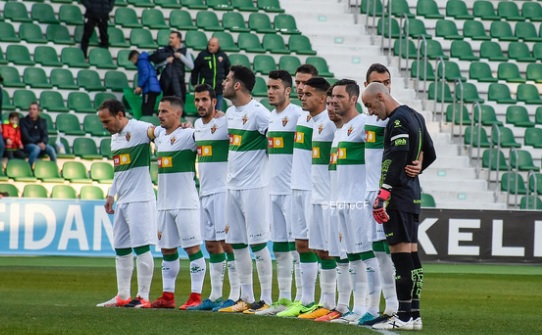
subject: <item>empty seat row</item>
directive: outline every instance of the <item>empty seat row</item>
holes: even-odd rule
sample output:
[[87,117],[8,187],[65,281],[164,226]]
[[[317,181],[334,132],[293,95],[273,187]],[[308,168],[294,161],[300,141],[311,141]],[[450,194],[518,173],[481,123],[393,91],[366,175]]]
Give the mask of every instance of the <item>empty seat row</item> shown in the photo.
[[[76,199],[78,198],[82,200],[102,200],[106,197],[103,191],[100,187],[93,185],[85,185],[81,187],[78,196],[76,190],[70,185],[53,185],[50,195],[46,187],[40,184],[33,183],[25,184],[20,197],[29,198],[43,198],[64,199]],[[5,183],[0,185],[0,192],[5,193],[11,197],[18,197],[20,192],[18,188],[13,184]]]

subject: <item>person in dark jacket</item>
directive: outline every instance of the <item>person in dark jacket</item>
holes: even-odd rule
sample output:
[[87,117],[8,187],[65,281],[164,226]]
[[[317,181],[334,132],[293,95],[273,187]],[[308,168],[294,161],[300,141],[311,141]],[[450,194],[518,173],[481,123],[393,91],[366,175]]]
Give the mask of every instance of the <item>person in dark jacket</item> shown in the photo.
[[160,77],[160,85],[164,96],[176,96],[182,99],[184,104],[186,100],[185,66],[191,70],[192,70],[194,66],[193,61],[184,43],[182,43],[182,34],[176,30],[170,33],[169,41],[169,45],[154,52],[149,58],[158,68],[163,68]]
[[29,107],[29,112],[26,117],[22,118],[20,121],[20,130],[25,152],[29,153],[29,163],[32,167],[40,154],[45,153],[48,155],[51,161],[56,161],[56,153],[54,148],[50,145],[48,145],[48,133],[46,120],[39,116],[40,110],[37,102],[32,102]]
[[231,65],[228,56],[221,50],[218,38],[214,37],[209,40],[207,49],[199,53],[194,62],[194,67],[191,74],[191,83],[195,86],[198,84],[206,84],[212,87],[216,93],[217,99],[216,110],[222,110],[223,99],[222,92],[222,83],[228,73],[229,73]]
[[[0,120],[3,120],[2,112],[3,98],[2,86],[3,82],[3,78],[0,74]],[[5,149],[5,144],[2,136],[1,135],[1,129],[0,131],[0,159],[3,157]]]
[[138,81],[137,86],[134,90],[134,94],[142,94],[142,115],[147,115],[152,116],[155,110],[155,104],[157,98],[161,92],[161,88],[156,74],[156,70],[149,60],[149,56],[147,52],[142,52],[141,55],[138,51],[134,50],[130,52],[128,57],[130,61],[136,65],[138,70]]
[[81,41],[81,48],[86,58],[90,38],[96,26],[98,27],[100,38],[100,47],[104,48],[108,48],[109,44],[109,38],[107,30],[108,24],[109,14],[112,10],[115,2],[115,0],[82,0],[82,3],[86,10],[85,15],[86,21],[84,27],[83,35]]

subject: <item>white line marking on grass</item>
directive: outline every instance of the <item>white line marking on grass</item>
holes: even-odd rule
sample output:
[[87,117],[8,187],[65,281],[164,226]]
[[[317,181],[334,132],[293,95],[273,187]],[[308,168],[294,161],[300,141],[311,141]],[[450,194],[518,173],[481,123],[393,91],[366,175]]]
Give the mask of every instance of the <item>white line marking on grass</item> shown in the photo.
[[378,333],[385,335],[398,335],[400,334],[391,331],[385,330],[377,330],[370,327],[369,329],[370,329]]

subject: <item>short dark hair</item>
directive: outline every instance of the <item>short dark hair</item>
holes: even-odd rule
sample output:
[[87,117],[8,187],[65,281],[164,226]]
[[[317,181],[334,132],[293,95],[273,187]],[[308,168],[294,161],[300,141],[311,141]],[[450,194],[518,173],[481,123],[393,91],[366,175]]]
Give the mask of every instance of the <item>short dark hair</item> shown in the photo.
[[28,106],[30,107],[31,105],[35,105],[38,107],[38,111],[40,108],[40,104],[36,101],[32,101]]
[[239,65],[235,65],[230,68],[231,73],[232,71],[233,73],[233,79],[238,82],[239,82],[250,92],[253,90],[256,80],[255,74],[252,71],[252,70],[246,67]]
[[269,79],[277,80],[281,80],[286,88],[290,87],[291,88],[293,83],[291,75],[288,72],[284,70],[273,70],[268,74]]
[[139,55],[140,54],[137,50],[133,50],[129,53],[128,58],[128,60],[131,60],[135,55]]
[[330,85],[328,81],[322,77],[315,77],[308,79],[305,85],[306,86],[310,86],[316,89],[317,90],[325,93],[329,89]]
[[334,84],[334,86],[345,86],[345,89],[349,96],[350,97],[354,96],[359,97],[360,95],[360,88],[356,81],[349,79],[341,79]]
[[182,99],[176,96],[165,96],[159,101],[162,102],[168,102],[171,104],[169,105],[179,107],[184,116],[184,104]]
[[119,101],[115,99],[108,99],[103,101],[100,105],[98,109],[99,110],[107,109],[111,115],[116,116],[120,113],[122,113],[125,117],[126,115],[126,111],[124,105]]
[[327,95],[327,97],[332,97],[332,93],[333,89],[335,86],[335,84],[334,84],[332,85],[328,88],[328,89],[326,93]]
[[199,84],[194,87],[194,92],[200,93],[203,92],[209,92],[209,95],[211,99],[215,99],[216,97],[216,93],[215,91],[210,85],[206,84]]
[[303,64],[296,69],[295,73],[301,73],[310,74],[314,77],[316,77],[319,75],[318,71],[316,67],[310,64]]
[[182,40],[182,33],[178,31],[171,31],[170,35],[172,34],[176,34],[178,38]]
[[18,112],[11,112],[8,117],[8,119],[15,117],[20,118],[20,116]]
[[2,84],[4,80],[4,79],[0,74],[0,84]]
[[391,75],[388,69],[385,65],[378,63],[373,63],[368,69],[366,75],[366,82],[369,82],[369,77],[371,73],[376,72],[381,74],[386,73],[388,73],[391,81]]

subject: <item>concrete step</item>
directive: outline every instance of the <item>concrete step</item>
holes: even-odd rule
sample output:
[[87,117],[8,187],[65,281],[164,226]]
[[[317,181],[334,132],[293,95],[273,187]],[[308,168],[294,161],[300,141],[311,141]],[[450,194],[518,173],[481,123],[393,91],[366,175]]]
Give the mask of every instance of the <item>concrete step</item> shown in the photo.
[[466,156],[453,156],[448,153],[443,153],[437,152],[437,159],[432,163],[431,168],[447,168],[451,167],[460,168],[464,168],[471,167],[469,158]]
[[446,209],[474,209],[474,210],[482,208],[488,210],[506,210],[507,207],[505,203],[498,202],[494,203],[480,202],[448,201],[436,201],[437,208]]
[[428,193],[432,195],[437,203],[437,207],[440,202],[453,202],[463,204],[455,208],[468,208],[464,206],[469,206],[469,204],[478,204],[476,208],[485,208],[479,204],[482,203],[496,203],[493,192],[489,191],[456,191],[442,190],[425,185],[421,188],[424,193]]
[[422,185],[425,190],[426,188],[433,189],[437,189],[442,191],[446,190],[453,191],[464,190],[469,192],[474,191],[487,191],[487,183],[485,180],[477,179],[470,179],[442,178],[432,178],[425,174],[421,174],[419,178]]
[[461,178],[468,179],[476,179],[476,169],[469,167],[452,167],[438,168],[431,166],[425,170],[421,176],[420,174],[420,179],[425,178],[432,180],[436,180],[441,179],[445,180],[448,179],[457,179]]

